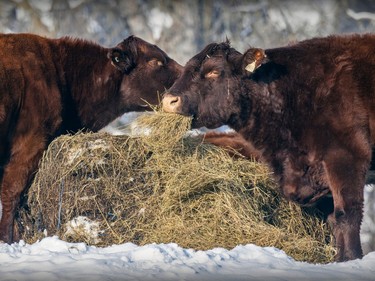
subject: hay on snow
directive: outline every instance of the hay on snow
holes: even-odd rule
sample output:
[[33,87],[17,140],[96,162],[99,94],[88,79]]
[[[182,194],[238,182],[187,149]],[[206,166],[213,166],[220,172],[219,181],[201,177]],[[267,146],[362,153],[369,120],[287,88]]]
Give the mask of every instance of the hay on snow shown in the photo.
[[190,128],[191,118],[157,112],[143,115],[136,120],[138,126],[144,133],[136,137],[110,135],[103,133],[81,133],[61,136],[52,142],[44,155],[34,181],[29,191],[27,203],[29,210],[22,213],[24,228],[23,239],[30,243],[46,235],[58,235],[62,239],[72,242],[82,241],[100,246],[131,242],[141,245],[152,243],[177,243],[182,247],[203,250],[219,247],[230,249],[240,244],[253,243],[260,246],[273,246],[283,250],[296,260],[323,263],[332,261],[335,251],[330,242],[331,236],[327,226],[320,220],[294,204],[284,200],[277,191],[267,168],[263,164],[238,157],[233,159],[225,149],[201,142],[202,138],[185,134]]

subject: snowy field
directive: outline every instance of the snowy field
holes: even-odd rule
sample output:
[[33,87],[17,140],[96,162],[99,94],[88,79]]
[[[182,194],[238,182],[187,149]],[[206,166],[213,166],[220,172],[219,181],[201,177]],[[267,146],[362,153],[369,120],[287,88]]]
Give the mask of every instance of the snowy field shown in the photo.
[[[26,244],[22,241],[11,245],[0,243],[0,281],[14,281],[95,280],[144,280],[163,281],[182,280],[213,281],[226,280],[231,281],[242,280],[287,281],[350,280],[375,280],[375,252],[367,253],[363,259],[343,263],[319,264],[310,264],[296,261],[277,248],[271,247],[262,248],[251,244],[247,245],[239,245],[231,250],[219,248],[203,251],[182,248],[175,244],[152,244],[144,246],[139,246],[129,243],[102,248],[87,245],[83,243],[68,243],[55,237],[47,237],[32,245]],[[374,225],[372,221],[367,220],[366,209],[364,223]],[[362,242],[366,242],[368,237],[361,235]],[[370,191],[366,187],[364,191]]]
[[342,263],[333,263],[325,265],[316,265],[294,261],[283,252],[275,248],[263,248],[252,245],[240,245],[230,251],[220,248],[204,251],[197,251],[182,248],[175,244],[152,244],[140,247],[130,243],[103,248],[99,248],[80,243],[68,243],[60,240],[56,237],[49,237],[29,246],[22,242],[10,245],[6,244],[0,244],[0,280],[52,281],[57,280],[131,280],[148,281],[188,280],[213,281],[226,280],[230,281],[241,280],[260,280],[264,281],[289,280],[375,280],[375,252],[368,253],[363,259]]

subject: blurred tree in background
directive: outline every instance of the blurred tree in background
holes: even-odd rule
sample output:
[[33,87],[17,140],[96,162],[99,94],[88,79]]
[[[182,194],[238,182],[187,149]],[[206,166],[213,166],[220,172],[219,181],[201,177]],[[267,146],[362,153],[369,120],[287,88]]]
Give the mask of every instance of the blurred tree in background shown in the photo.
[[207,44],[213,41],[222,41],[229,38],[236,49],[243,51],[250,46],[259,47],[275,47],[287,44],[289,42],[317,36],[324,36],[335,33],[370,32],[375,29],[375,1],[369,0],[231,0],[207,0],[176,1],[168,0],[135,0],[131,1],[117,0],[11,0],[0,2],[0,32],[31,32],[53,37],[59,37],[65,35],[77,36],[93,40],[105,46],[113,46],[129,35],[134,34],[148,41],[156,43],[178,61],[183,64],[193,55]]
[[[0,32],[30,32],[50,37],[73,36],[92,40],[104,46],[112,47],[127,37],[133,34],[158,45],[177,61],[183,64],[207,44],[214,41],[224,41],[227,37],[236,49],[243,53],[249,46],[267,48],[282,46],[291,42],[313,37],[356,32],[373,32],[375,28],[375,1],[371,0],[231,0],[206,0],[175,1],[169,0],[135,0],[131,1],[117,0],[11,0],[0,2]],[[365,252],[375,250],[375,191],[373,186],[366,186],[366,214],[362,227],[364,247]]]

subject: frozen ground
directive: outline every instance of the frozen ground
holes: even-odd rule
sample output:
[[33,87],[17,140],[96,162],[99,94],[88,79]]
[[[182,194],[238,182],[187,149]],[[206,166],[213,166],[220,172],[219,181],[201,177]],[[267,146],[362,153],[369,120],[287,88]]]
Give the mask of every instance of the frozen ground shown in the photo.
[[240,245],[230,251],[220,248],[204,251],[197,251],[182,248],[175,244],[152,244],[140,247],[129,243],[103,248],[99,248],[80,243],[68,243],[60,240],[56,237],[48,237],[34,244],[29,245],[22,242],[11,245],[5,244],[0,244],[0,280],[52,281],[57,280],[137,280],[141,281],[196,280],[204,281],[213,280],[217,281],[222,280],[234,281],[239,280],[265,280],[269,281],[284,280],[349,280],[375,280],[375,252],[368,253],[363,259],[342,263],[333,263],[325,265],[317,265],[294,261],[283,252],[275,248],[264,248],[253,245]]

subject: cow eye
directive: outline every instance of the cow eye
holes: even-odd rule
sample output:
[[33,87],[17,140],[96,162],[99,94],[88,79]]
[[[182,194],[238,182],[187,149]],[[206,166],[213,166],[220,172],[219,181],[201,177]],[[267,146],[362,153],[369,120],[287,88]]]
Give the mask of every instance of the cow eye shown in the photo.
[[162,66],[164,65],[162,61],[155,59],[150,60],[148,63],[150,64],[148,65],[155,66]]
[[216,78],[220,76],[220,71],[216,70],[213,70],[205,74],[205,78]]

